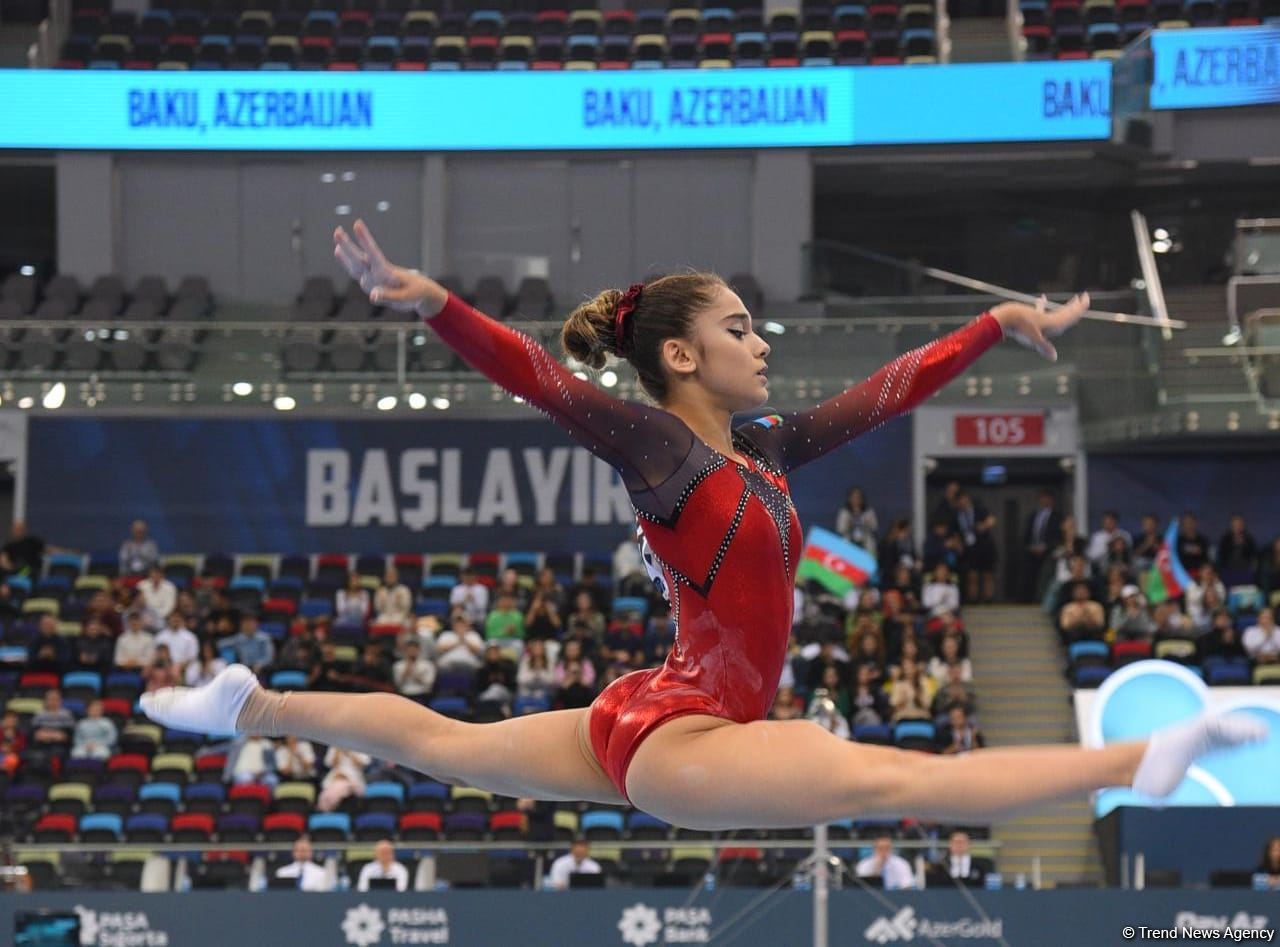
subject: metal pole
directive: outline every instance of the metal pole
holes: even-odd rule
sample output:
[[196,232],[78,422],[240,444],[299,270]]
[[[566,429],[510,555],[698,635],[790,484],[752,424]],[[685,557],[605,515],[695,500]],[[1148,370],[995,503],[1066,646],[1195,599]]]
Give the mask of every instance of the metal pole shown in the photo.
[[828,947],[828,913],[829,891],[828,887],[829,855],[827,826],[823,824],[815,827],[814,834],[813,867],[813,909],[814,947]]

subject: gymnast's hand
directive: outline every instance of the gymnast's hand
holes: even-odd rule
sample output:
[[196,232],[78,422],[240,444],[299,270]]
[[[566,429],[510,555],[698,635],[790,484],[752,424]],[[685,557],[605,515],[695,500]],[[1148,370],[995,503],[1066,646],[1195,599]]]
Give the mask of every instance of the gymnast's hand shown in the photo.
[[1090,301],[1087,292],[1074,297],[1065,304],[1047,312],[1047,299],[1042,295],[1034,307],[1019,303],[1004,303],[992,308],[991,313],[1001,325],[1004,335],[1039,353],[1052,362],[1057,360],[1057,351],[1049,339],[1060,335],[1077,323],[1088,310]]
[[335,255],[349,274],[374,303],[400,311],[415,311],[429,319],[443,309],[449,292],[438,283],[415,270],[394,265],[388,261],[362,220],[356,220],[351,236],[341,227],[334,230]]

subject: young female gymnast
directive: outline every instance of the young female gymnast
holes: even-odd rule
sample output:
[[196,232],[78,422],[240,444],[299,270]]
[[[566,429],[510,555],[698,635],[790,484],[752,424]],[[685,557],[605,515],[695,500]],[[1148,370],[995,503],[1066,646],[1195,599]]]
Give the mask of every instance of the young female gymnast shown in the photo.
[[786,474],[921,402],[1003,338],[1012,338],[1053,360],[1051,338],[1073,325],[1089,307],[1085,295],[1056,310],[1004,303],[947,336],[898,358],[867,380],[812,409],[733,426],[733,415],[766,403],[768,344],[755,331],[741,301],[717,276],[697,273],[669,276],[601,294],[572,313],[561,333],[565,350],[596,369],[610,352],[630,362],[655,405],[616,400],[568,371],[535,341],[480,314],[421,273],[389,264],[364,224],[335,232],[335,255],[376,304],[417,312],[474,368],[547,414],[577,441],[620,471],[637,514],[647,564],[674,609],[677,641],[663,666],[625,675],[608,686],[589,708],[547,712],[485,724],[460,723],[402,697],[385,694],[278,693],[262,688],[249,669],[234,665],[204,687],[161,690],[142,696],[145,713],[162,724],[189,730],[298,736],[360,750],[442,779],[514,797],[632,804],[678,826],[704,830],[799,827],[850,817],[912,817],[955,822],[981,822],[1039,803],[1109,786],[1129,786],[1157,798],[1173,791],[1196,756],[1264,737],[1265,723],[1247,716],[1206,716],[1159,731],[1147,739],[1088,750],[1068,745],[987,749],[956,756],[933,755],[843,741],[808,721],[765,721],[786,656],[801,530],[788,493]]

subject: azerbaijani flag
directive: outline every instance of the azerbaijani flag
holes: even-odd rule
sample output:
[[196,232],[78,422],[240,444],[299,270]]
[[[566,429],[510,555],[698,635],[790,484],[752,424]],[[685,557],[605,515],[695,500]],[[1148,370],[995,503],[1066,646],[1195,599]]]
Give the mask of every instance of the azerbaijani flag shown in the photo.
[[847,541],[831,531],[815,527],[809,532],[796,575],[798,580],[814,579],[834,594],[842,595],[855,586],[861,586],[875,579],[878,568],[876,560],[865,548]]
[[1155,562],[1144,578],[1145,593],[1149,603],[1155,605],[1172,598],[1179,598],[1192,581],[1177,555],[1177,540],[1178,522],[1176,516],[1171,521],[1165,533]]

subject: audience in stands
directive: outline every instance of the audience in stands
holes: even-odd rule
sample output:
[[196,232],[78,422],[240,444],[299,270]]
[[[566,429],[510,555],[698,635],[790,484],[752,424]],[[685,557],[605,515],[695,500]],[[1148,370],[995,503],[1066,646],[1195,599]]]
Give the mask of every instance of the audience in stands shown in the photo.
[[363,626],[370,614],[371,600],[368,590],[363,587],[360,576],[353,572],[349,575],[346,587],[338,591],[335,596],[335,623]]
[[515,595],[505,591],[496,596],[496,604],[485,619],[484,636],[487,642],[507,646],[522,647],[525,636],[524,613],[519,607]]
[[872,853],[858,862],[855,868],[855,874],[860,878],[881,878],[886,890],[910,889],[916,887],[914,872],[906,859],[894,852],[892,834],[880,834],[875,840]]
[[869,504],[861,487],[855,486],[850,489],[845,502],[837,512],[835,525],[837,533],[847,541],[864,548],[875,556],[878,548],[879,523],[875,510]]
[[482,627],[488,611],[489,601],[489,589],[480,582],[478,574],[473,569],[465,569],[461,572],[460,580],[450,593],[449,602],[451,609],[459,608],[473,627]]
[[317,774],[315,749],[309,741],[292,736],[286,736],[277,742],[274,753],[274,768],[280,779],[288,781],[313,781]]
[[0,549],[0,578],[6,578],[11,575],[34,577],[41,575],[44,554],[47,548],[44,540],[28,532],[25,521],[16,520],[11,524],[10,537]]
[[979,730],[969,718],[967,710],[962,706],[956,705],[948,709],[948,724],[943,728],[940,741],[942,754],[956,754],[970,751],[985,746],[985,739]]
[[392,676],[396,691],[402,695],[421,701],[430,694],[434,686],[436,675],[435,664],[421,656],[421,643],[416,639],[409,639],[404,644],[401,658],[393,665]]
[[240,617],[238,634],[218,641],[218,647],[232,652],[237,662],[243,664],[260,673],[273,662],[275,655],[274,641],[259,627],[258,615],[248,611]]
[[574,874],[600,874],[602,869],[598,862],[590,857],[590,845],[584,837],[575,837],[572,842],[570,852],[557,858],[552,864],[548,876],[548,886],[555,890],[567,890],[570,885],[570,876]]
[[1209,549],[1207,539],[1200,533],[1197,518],[1194,513],[1187,511],[1182,514],[1176,537],[1177,554],[1183,566],[1190,575],[1196,575],[1209,558]]
[[76,722],[73,734],[71,754],[72,758],[87,758],[105,760],[115,754],[118,738],[118,730],[114,722],[106,716],[103,702],[99,699],[93,699],[88,703],[85,716]]
[[155,648],[152,660],[143,672],[146,691],[152,691],[166,687],[176,686],[182,683],[183,679],[171,657],[167,646],[158,643]]
[[1042,566],[1048,556],[1061,543],[1063,536],[1063,518],[1056,508],[1056,499],[1053,491],[1045,489],[1039,493],[1037,510],[1029,516],[1024,531],[1024,556],[1022,581],[1023,597],[1024,601],[1034,601],[1039,583]]
[[150,628],[157,630],[164,628],[167,616],[174,612],[177,602],[177,587],[165,577],[163,569],[158,562],[153,562],[145,579],[137,585],[137,592],[142,601],[142,607]]
[[31,742],[38,745],[54,745],[61,747],[69,744],[76,722],[74,715],[63,704],[61,692],[56,689],[50,689],[44,693],[42,709],[34,715],[31,721]]
[[188,686],[200,686],[210,681],[227,666],[227,662],[221,658],[213,641],[207,639],[201,642],[199,655],[195,661],[188,665],[184,677],[184,683]]
[[151,664],[155,651],[154,635],[145,628],[145,618],[141,612],[134,610],[127,615],[125,630],[116,641],[114,656],[114,663],[117,667],[141,671]]
[[474,629],[473,624],[467,616],[465,609],[460,607],[453,614],[450,627],[441,631],[436,640],[436,663],[441,671],[476,671],[480,666],[485,648],[484,639]]
[[275,745],[271,739],[262,735],[248,734],[237,737],[231,744],[226,767],[226,779],[234,784],[259,783],[269,785],[275,784],[278,778],[275,769]]
[[1120,595],[1120,602],[1113,606],[1110,618],[1110,625],[1118,639],[1129,640],[1151,640],[1155,634],[1156,626],[1139,589],[1136,585],[1128,584],[1123,586]]
[[936,690],[933,679],[927,676],[919,663],[912,658],[904,658],[900,666],[895,668],[896,673],[890,690],[889,701],[891,708],[891,722],[896,723],[908,719],[932,719],[931,706]]
[[1257,623],[1249,627],[1244,633],[1242,643],[1247,656],[1259,664],[1272,664],[1280,660],[1280,629],[1275,622],[1273,609],[1264,607],[1258,614]]
[[547,640],[540,638],[535,638],[528,641],[517,670],[517,688],[519,697],[550,701],[556,686],[556,677],[548,651]]
[[357,880],[356,889],[362,893],[370,890],[372,881],[389,879],[394,882],[394,889],[399,892],[408,891],[409,877],[407,868],[397,860],[395,850],[391,841],[383,838],[376,843],[374,860],[363,866]]
[[119,552],[119,570],[122,575],[144,575],[160,560],[159,551],[155,542],[148,534],[148,526],[144,520],[138,519],[132,523],[129,537],[122,542]]
[[292,861],[276,870],[275,877],[279,879],[295,879],[297,890],[309,892],[326,892],[332,890],[326,870],[314,862],[312,843],[307,835],[301,835],[293,842]]
[[1068,585],[1070,599],[1062,608],[1059,619],[1059,628],[1062,638],[1068,643],[1101,638],[1106,629],[1106,618],[1102,605],[1091,597],[1091,588],[1085,580],[1077,580]]
[[372,759],[365,754],[335,746],[328,749],[323,762],[327,770],[321,785],[321,789],[317,804],[319,810],[325,812],[335,811],[346,798],[353,796],[360,797],[364,795],[367,783],[365,772]]
[[184,676],[187,667],[198,658],[200,645],[199,640],[195,634],[185,626],[183,615],[175,609],[168,612],[168,618],[163,620],[163,629],[154,636],[155,647],[165,647],[179,675]]
[[382,583],[378,588],[374,597],[374,624],[398,625],[408,628],[412,621],[413,609],[413,596],[411,590],[400,581],[398,572],[394,566],[388,566],[384,574]]
[[969,887],[983,887],[988,873],[994,871],[994,864],[990,859],[974,856],[970,854],[971,841],[968,832],[957,829],[952,831],[949,838],[947,855],[926,870],[926,880],[928,884],[962,884]]
[[1217,564],[1226,585],[1248,585],[1254,583],[1259,564],[1259,548],[1254,536],[1247,530],[1244,516],[1239,513],[1232,513],[1229,519],[1229,526],[1220,539],[1217,548]]
[[1100,527],[1091,536],[1087,545],[1085,554],[1088,560],[1097,568],[1101,570],[1106,568],[1110,559],[1114,557],[1113,544],[1119,539],[1122,544],[1121,549],[1128,549],[1132,544],[1132,536],[1119,526],[1119,515],[1113,511],[1107,511],[1102,514]]

